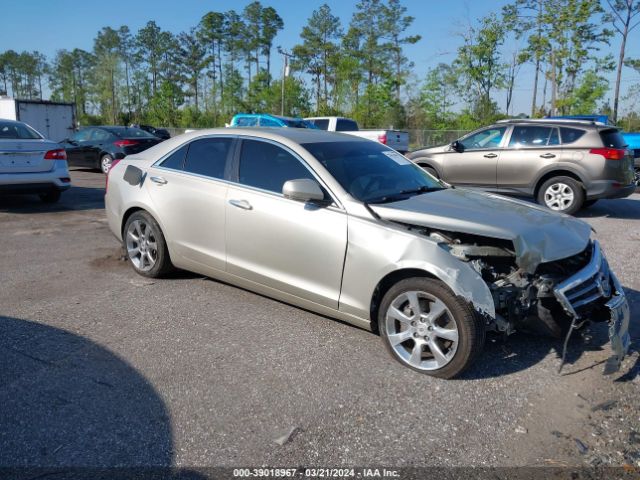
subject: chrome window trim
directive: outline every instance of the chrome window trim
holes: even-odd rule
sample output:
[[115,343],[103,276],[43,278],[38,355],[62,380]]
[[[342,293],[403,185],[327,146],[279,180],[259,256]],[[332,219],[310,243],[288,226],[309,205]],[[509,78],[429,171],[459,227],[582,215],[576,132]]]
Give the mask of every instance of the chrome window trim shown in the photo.
[[[237,138],[241,140],[254,140],[269,143],[281,148],[288,152],[302,164],[328,193],[333,201],[330,206],[335,206],[341,210],[345,210],[343,205],[339,201],[336,196],[317,173],[300,155],[289,147],[281,143],[271,139],[267,139],[248,135],[238,135]],[[263,193],[282,198],[285,198],[282,193],[275,192],[243,184],[239,182],[234,182],[228,182],[239,187],[244,188],[258,192]],[[240,160],[241,150],[241,144],[238,158],[238,162]]]
[[333,202],[325,208],[336,208],[341,211],[345,211],[344,207],[337,197],[315,171],[310,167],[308,163],[289,147],[279,142],[269,139],[247,135],[237,134],[230,135],[224,134],[211,134],[192,138],[187,142],[181,144],[164,155],[149,167],[154,168],[186,176],[191,176],[202,179],[226,184],[228,186],[233,186],[243,188],[252,191],[286,199],[282,193],[275,192],[266,190],[225,179],[221,179],[182,170],[162,166],[161,163],[178,150],[183,147],[188,145],[194,141],[209,138],[228,138],[234,140],[241,140],[246,139],[267,142],[284,149],[291,154],[302,163],[305,168],[310,171],[312,175],[329,194]]

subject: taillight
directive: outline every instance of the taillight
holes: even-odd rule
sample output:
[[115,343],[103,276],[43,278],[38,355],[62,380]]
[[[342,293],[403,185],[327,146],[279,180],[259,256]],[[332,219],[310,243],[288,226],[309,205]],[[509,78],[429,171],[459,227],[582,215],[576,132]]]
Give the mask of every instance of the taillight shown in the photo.
[[66,160],[67,158],[66,151],[63,149],[53,149],[55,150],[50,150],[45,153],[44,158],[46,160]]
[[105,195],[107,194],[110,174],[115,166],[120,162],[120,159],[113,159],[110,167],[106,175],[105,184]]
[[386,145],[387,143],[387,135],[385,134],[380,134],[382,135],[378,135],[378,141],[381,143]]
[[121,148],[122,147],[135,145],[139,143],[138,141],[128,139],[124,139],[122,140],[118,140],[114,142],[114,145]]
[[608,148],[597,148],[589,150],[591,154],[595,154],[603,156],[606,160],[622,160],[626,154],[626,150],[622,149]]

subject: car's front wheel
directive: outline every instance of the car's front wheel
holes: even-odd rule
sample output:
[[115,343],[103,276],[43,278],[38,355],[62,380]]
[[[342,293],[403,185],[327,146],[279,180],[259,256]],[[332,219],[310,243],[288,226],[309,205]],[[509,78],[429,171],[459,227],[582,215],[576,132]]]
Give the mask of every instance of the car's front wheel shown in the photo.
[[147,212],[141,210],[135,212],[128,218],[123,231],[125,249],[128,258],[136,272],[144,276],[157,278],[166,274],[173,269],[163,234],[155,219]]
[[380,306],[378,317],[378,327],[385,346],[397,361],[417,371],[437,377],[450,379],[457,376],[473,363],[483,348],[485,339],[485,326],[468,302],[454,295],[442,282],[433,279],[417,277],[403,280],[394,285],[384,296]]
[[584,189],[581,183],[573,178],[564,176],[559,176],[546,180],[540,187],[537,198],[538,203],[552,210],[571,215],[575,213],[582,208],[585,198],[585,194]]

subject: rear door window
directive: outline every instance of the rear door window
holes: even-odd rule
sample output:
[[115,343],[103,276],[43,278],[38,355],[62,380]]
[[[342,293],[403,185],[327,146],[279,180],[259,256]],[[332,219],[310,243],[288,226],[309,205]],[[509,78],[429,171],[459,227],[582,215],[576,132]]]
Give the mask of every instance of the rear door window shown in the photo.
[[254,117],[239,117],[236,122],[236,126],[256,126],[257,124],[257,119]]
[[509,143],[509,148],[522,148],[541,147],[549,145],[555,145],[558,143],[557,138],[557,130],[554,128],[541,126],[523,125],[514,127]]
[[600,136],[602,140],[605,147],[608,148],[623,149],[627,148],[627,144],[624,138],[618,130],[614,129],[604,130],[600,132]]
[[338,119],[336,123],[336,131],[356,131],[358,130],[358,126],[356,122],[351,120],[345,119]]
[[206,138],[196,140],[190,143],[184,163],[184,171],[213,178],[220,179],[224,178],[225,168],[226,164],[231,148],[232,142],[232,138]]
[[586,133],[584,130],[566,127],[560,127],[561,140],[562,144],[567,144],[572,143],[576,141],[580,138]]
[[280,124],[276,121],[272,119],[268,118],[261,118],[260,121],[260,126],[267,127],[280,127]]
[[315,120],[311,120],[311,124],[312,123],[318,128],[322,130],[328,130],[329,124],[329,119],[317,119]]
[[281,194],[283,186],[286,181],[297,179],[314,179],[313,175],[299,160],[286,150],[276,145],[266,142],[251,140],[243,140],[239,166],[239,182],[244,185]]

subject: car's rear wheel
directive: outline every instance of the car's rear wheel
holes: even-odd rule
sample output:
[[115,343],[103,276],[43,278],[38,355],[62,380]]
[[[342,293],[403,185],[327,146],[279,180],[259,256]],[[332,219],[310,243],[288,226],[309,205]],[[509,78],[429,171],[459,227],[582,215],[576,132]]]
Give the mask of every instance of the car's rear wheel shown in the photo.
[[640,187],[640,168],[636,167],[634,170],[634,179],[636,186],[636,187]]
[[106,154],[101,157],[100,162],[100,169],[104,174],[108,174],[113,162],[113,158],[110,154]]
[[160,227],[152,216],[144,211],[136,211],[128,219],[124,228],[124,244],[127,256],[136,272],[146,277],[161,277],[173,269],[164,237]]
[[57,190],[52,190],[46,193],[38,195],[42,202],[51,204],[53,203],[57,203],[59,200],[61,196],[61,191]]
[[564,176],[559,176],[547,180],[540,187],[537,198],[538,203],[552,210],[571,215],[578,211],[583,205],[585,197],[585,193],[582,184],[573,178]]
[[378,327],[385,346],[397,361],[417,371],[440,378],[453,378],[461,373],[472,364],[482,350],[485,339],[485,327],[479,316],[475,313],[469,303],[451,293],[449,289],[439,281],[428,278],[410,278],[398,282],[384,296],[380,306],[378,317]]

